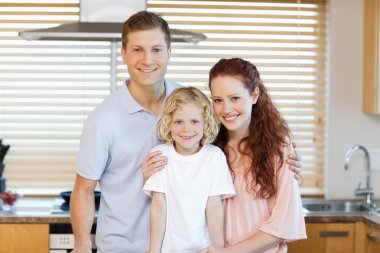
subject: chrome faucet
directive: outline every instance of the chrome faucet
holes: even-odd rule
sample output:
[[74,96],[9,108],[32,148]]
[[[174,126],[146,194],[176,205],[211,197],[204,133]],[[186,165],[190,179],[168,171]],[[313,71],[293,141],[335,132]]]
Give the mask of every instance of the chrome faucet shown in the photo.
[[345,170],[348,170],[349,164],[352,157],[355,152],[361,149],[364,153],[366,162],[366,187],[364,188],[360,188],[361,182],[355,190],[355,194],[356,196],[360,196],[364,195],[365,197],[365,202],[367,206],[372,207],[375,205],[372,201],[372,197],[374,193],[373,188],[371,188],[370,183],[371,178],[370,161],[369,153],[366,148],[360,145],[356,145],[352,147],[346,152],[345,159]]

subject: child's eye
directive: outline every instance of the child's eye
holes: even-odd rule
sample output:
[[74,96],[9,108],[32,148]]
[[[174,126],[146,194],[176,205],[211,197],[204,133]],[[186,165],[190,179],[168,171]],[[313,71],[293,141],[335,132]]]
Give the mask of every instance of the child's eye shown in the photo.
[[174,121],[173,123],[177,125],[180,124],[181,124],[182,121],[178,120]]
[[193,120],[192,119],[191,124],[198,124],[200,122],[197,120]]

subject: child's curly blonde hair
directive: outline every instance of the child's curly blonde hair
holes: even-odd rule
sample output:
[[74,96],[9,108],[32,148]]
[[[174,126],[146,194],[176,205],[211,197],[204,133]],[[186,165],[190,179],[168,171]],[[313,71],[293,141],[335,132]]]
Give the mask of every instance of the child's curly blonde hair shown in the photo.
[[160,140],[166,143],[173,143],[173,137],[172,139],[170,128],[171,128],[172,118],[174,111],[180,108],[184,105],[189,103],[193,103],[197,106],[203,110],[204,127],[203,136],[200,143],[202,145],[212,143],[216,137],[219,129],[216,121],[213,115],[210,102],[205,94],[202,93],[199,89],[192,87],[183,87],[177,89],[169,96],[165,102],[161,117],[157,125],[157,135]]

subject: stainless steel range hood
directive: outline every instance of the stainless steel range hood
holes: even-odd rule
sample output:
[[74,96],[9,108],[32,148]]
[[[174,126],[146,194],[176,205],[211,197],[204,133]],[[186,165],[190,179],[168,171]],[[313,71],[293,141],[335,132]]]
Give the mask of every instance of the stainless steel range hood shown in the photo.
[[[28,40],[66,40],[117,41],[121,41],[121,35],[122,25],[129,16],[136,12],[146,9],[146,1],[140,0],[80,0],[80,22],[77,23],[67,24],[51,28],[26,31],[19,33],[19,36]],[[191,32],[183,30],[171,29],[172,42],[193,42],[195,43],[206,39],[205,35]]]

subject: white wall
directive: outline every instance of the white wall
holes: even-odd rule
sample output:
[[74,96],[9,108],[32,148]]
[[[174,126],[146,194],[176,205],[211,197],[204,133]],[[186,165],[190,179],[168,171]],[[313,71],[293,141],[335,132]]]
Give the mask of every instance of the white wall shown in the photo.
[[[327,138],[326,196],[328,198],[354,198],[353,192],[360,180],[363,187],[365,184],[365,172],[362,152],[357,153],[349,170],[344,170],[344,160],[345,154],[348,148],[356,144],[360,144],[369,148],[380,148],[380,116],[370,116],[363,113],[362,109],[363,59],[363,34],[364,0],[330,0],[330,35],[329,40],[330,46],[328,50],[330,51],[329,81],[329,89],[330,91],[328,100],[329,106],[328,117]],[[380,199],[380,171],[372,172],[372,186],[377,185],[375,188],[375,198]]]

